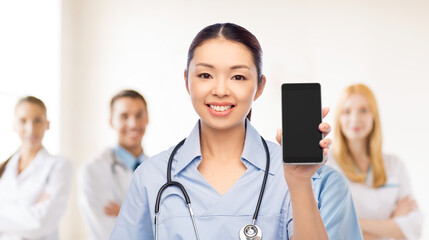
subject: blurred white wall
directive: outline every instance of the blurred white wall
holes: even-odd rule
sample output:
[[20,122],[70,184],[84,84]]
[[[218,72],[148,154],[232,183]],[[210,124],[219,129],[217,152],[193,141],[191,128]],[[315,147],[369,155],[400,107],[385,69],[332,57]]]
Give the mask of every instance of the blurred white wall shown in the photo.
[[13,131],[13,117],[15,104],[19,98],[30,95],[41,98],[46,104],[48,111],[48,117],[51,122],[51,128],[45,135],[44,143],[49,146],[49,150],[54,154],[58,153],[60,142],[59,120],[60,110],[60,104],[58,100],[60,95],[60,63],[61,49],[60,45],[61,39],[61,13],[59,1],[27,1],[0,1],[0,108],[1,112],[0,121],[0,162],[6,159],[18,149],[20,142],[19,138]]
[[[18,95],[38,93],[42,99],[54,99],[48,102],[48,107],[57,125],[52,125],[51,133],[58,132],[57,142],[45,142],[48,148],[65,156],[73,161],[76,170],[80,164],[93,158],[104,148],[115,144],[115,136],[108,126],[108,105],[111,96],[121,89],[133,88],[141,92],[148,101],[150,121],[144,141],[145,150],[149,155],[153,155],[176,143],[187,135],[197,119],[184,86],[183,73],[186,63],[186,53],[192,39],[199,30],[210,24],[218,22],[233,22],[244,26],[257,36],[264,50],[264,72],[267,77],[267,84],[264,94],[253,106],[252,122],[264,137],[273,141],[276,130],[281,125],[280,106],[280,85],[284,82],[321,82],[322,88],[323,104],[334,109],[340,91],[349,84],[360,82],[368,84],[374,91],[379,102],[383,127],[385,152],[396,154],[406,163],[413,183],[416,197],[425,215],[429,217],[429,196],[425,191],[427,181],[424,174],[429,167],[427,154],[429,111],[429,44],[429,2],[425,0],[336,1],[298,0],[256,2],[219,0],[213,1],[184,0],[178,1],[149,1],[63,0],[61,10],[61,41],[53,40],[48,33],[41,33],[45,47],[30,46],[28,57],[43,56],[61,43],[61,81],[44,82],[42,78],[29,80],[25,75],[19,75],[15,81],[21,81],[16,91]],[[68,209],[61,226],[62,239],[85,239],[84,228],[76,203],[75,186]],[[11,62],[0,54],[0,96],[4,96],[5,78],[3,67],[25,69],[34,67],[40,62]],[[18,22],[15,29],[1,19],[10,37],[18,28],[27,33],[34,30],[35,19],[28,19],[23,12],[20,16],[8,15]],[[0,156],[6,156],[16,147],[17,141],[12,145],[1,138]],[[9,124],[13,118],[9,101],[7,105],[9,113],[1,118],[0,127]],[[429,224],[426,220],[423,239],[429,239]],[[14,136],[10,127],[0,130],[7,136]],[[49,74],[58,75],[59,67],[56,63]],[[7,48],[0,39],[0,52]],[[10,40],[12,46],[22,50],[21,45],[13,45],[15,41]],[[22,44],[33,43],[34,39],[30,38]],[[24,7],[17,7],[16,12],[24,11]],[[326,121],[332,123],[332,112]]]

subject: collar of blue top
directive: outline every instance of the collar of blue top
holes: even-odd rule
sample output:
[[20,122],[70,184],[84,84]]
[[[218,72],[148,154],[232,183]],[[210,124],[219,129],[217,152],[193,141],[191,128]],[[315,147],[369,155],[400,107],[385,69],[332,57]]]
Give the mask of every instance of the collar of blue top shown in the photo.
[[[260,135],[247,118],[246,121],[246,133],[244,146],[243,151],[241,158],[248,162],[260,170],[265,171],[266,165],[266,155],[265,151]],[[200,121],[197,122],[181,148],[176,154],[175,158],[177,161],[176,167],[173,166],[174,171],[173,174],[175,176],[181,172],[185,168],[197,157],[201,157],[200,138]],[[271,162],[269,172],[271,175],[275,175],[278,170],[275,166],[279,166],[272,163]],[[270,151],[271,161],[273,161],[273,154],[271,151],[274,150],[270,147],[270,143],[267,142]],[[313,175],[313,180],[321,177],[318,173],[320,170]],[[280,151],[276,152],[281,156],[281,148],[282,147],[278,146]]]
[[[260,170],[265,171],[266,165],[266,155],[262,141],[260,135],[246,118],[246,133],[244,146],[243,151],[241,158],[248,162]],[[177,161],[176,167],[173,166],[174,171],[173,174],[175,176],[181,172],[185,168],[197,157],[201,157],[200,138],[200,131],[199,122],[198,120],[190,134],[187,138],[183,145],[176,154],[175,158]],[[270,166],[269,173],[274,176],[278,170],[275,166],[279,165],[271,163]],[[269,146],[272,144],[267,143],[270,149],[271,161],[273,161],[273,149]],[[320,175],[316,172],[313,177],[313,179],[320,178]],[[282,147],[278,146],[280,149],[277,150],[277,154],[279,154],[281,159],[281,148]]]
[[141,163],[147,158],[145,154],[144,153],[140,154],[137,158],[131,153],[120,145],[117,145],[114,149],[114,150],[116,154],[122,162],[125,165],[130,169],[134,171],[135,170],[135,166],[140,164]]

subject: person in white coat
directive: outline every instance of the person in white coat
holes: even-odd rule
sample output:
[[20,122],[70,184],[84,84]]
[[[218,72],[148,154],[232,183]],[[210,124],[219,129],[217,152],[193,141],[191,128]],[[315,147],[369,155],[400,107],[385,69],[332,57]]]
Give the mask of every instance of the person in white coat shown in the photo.
[[347,87],[342,93],[335,116],[335,123],[334,144],[327,164],[340,171],[348,178],[361,228],[365,239],[409,239],[416,240],[420,238],[422,227],[422,216],[413,197],[409,178],[404,164],[395,156],[382,153],[382,143],[380,119],[375,98],[371,90],[361,83]]
[[15,108],[15,120],[14,129],[18,134],[22,142],[18,151],[11,157],[0,165],[0,240],[19,240],[28,239],[51,240],[58,239],[58,225],[66,207],[72,178],[72,166],[70,162],[63,158],[50,155],[42,144],[45,131],[49,129],[45,105],[41,100],[34,97],[29,96],[19,100]]
[[111,113],[110,120],[111,127],[117,132],[118,140],[117,146],[107,149],[93,161],[84,164],[80,170],[78,178],[79,204],[87,228],[89,240],[102,240],[109,239],[110,234],[114,226],[115,220],[119,213],[120,207],[128,189],[134,171],[147,157],[144,153],[142,145],[142,141],[148,121],[148,115],[146,102],[143,96],[134,90],[123,90],[114,96],[111,101],[110,108]]

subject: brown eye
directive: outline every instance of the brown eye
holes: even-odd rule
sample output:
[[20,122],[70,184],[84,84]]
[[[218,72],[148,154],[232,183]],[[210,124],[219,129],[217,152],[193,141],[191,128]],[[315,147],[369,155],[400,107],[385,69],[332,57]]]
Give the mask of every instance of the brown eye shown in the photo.
[[237,75],[233,76],[233,79],[236,80],[246,80],[246,78],[244,76],[240,75]]
[[199,74],[198,77],[205,79],[207,79],[211,78],[211,75],[207,73],[201,73],[203,74]]
[[35,118],[34,121],[34,123],[38,123],[37,124],[42,122],[42,119],[40,118]]

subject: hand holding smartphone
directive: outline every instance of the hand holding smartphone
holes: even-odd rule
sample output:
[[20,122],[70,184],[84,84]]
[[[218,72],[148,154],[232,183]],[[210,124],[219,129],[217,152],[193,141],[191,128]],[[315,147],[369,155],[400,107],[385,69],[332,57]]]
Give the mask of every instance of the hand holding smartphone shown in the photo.
[[323,139],[323,135],[319,130],[319,125],[322,121],[321,92],[320,84],[316,83],[286,83],[282,85],[282,136],[283,162],[286,164],[302,165],[309,164],[322,164],[324,160],[323,155],[323,150],[318,143]]

